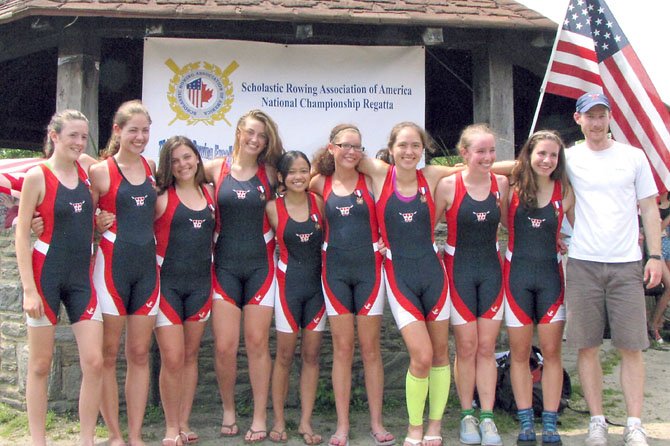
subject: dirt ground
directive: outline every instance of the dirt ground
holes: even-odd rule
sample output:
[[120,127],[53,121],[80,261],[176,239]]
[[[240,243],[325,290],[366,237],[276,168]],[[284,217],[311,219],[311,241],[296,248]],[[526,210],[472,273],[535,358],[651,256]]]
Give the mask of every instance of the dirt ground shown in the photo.
[[[649,444],[653,446],[670,445],[670,390],[668,386],[670,367],[670,350],[649,349],[645,353],[647,376],[643,421],[649,436]],[[201,409],[196,408],[192,417],[192,427],[200,436],[199,446],[244,444],[242,436],[230,439],[222,439],[218,437],[218,428],[221,414],[220,409],[210,407]],[[618,381],[619,364],[604,379],[606,414],[612,422],[625,423],[625,413],[623,399]],[[583,445],[588,423],[588,416],[571,413],[570,429],[560,428],[564,446]],[[369,434],[368,418],[366,413],[356,412],[351,417],[350,446],[374,446]],[[404,436],[406,425],[406,409],[401,406],[384,414],[386,426],[400,441]],[[324,446],[334,430],[336,418],[334,413],[314,413],[314,430],[324,436]],[[450,408],[445,416],[443,435],[445,445],[458,445],[457,420],[458,414],[456,409]],[[288,411],[288,422],[289,446],[303,445],[301,437],[296,432],[299,415],[294,411]],[[159,445],[164,431],[161,421],[145,426],[145,437],[148,445]],[[565,366],[572,378],[573,384],[578,384],[576,369],[576,351],[564,350]],[[64,432],[56,436],[61,438],[49,443],[56,446],[76,444],[76,435]],[[610,426],[610,445],[623,445],[622,427]],[[516,427],[508,427],[503,435],[504,445],[515,445]],[[0,439],[0,445],[30,445],[29,438]],[[243,433],[251,421],[246,417],[238,417],[238,423]],[[584,407],[578,396],[573,396],[572,405]],[[608,351],[612,348],[607,340],[603,350]],[[107,443],[101,440],[96,444],[103,445]],[[266,439],[265,446],[273,443]]]

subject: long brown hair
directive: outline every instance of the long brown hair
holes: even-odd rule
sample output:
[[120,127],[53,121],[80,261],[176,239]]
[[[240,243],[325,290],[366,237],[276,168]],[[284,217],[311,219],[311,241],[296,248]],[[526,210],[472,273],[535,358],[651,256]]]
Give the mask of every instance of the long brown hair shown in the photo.
[[537,200],[538,186],[536,175],[531,166],[531,156],[537,144],[541,141],[548,140],[556,143],[559,147],[558,161],[555,170],[551,173],[550,178],[555,181],[560,181],[564,191],[569,184],[567,179],[565,153],[565,145],[557,132],[550,130],[543,130],[533,133],[523,146],[518,156],[517,163],[512,172],[511,179],[511,183],[518,192],[519,199],[523,206],[527,208],[537,208],[538,204]]
[[283,145],[279,135],[277,126],[273,119],[266,113],[257,109],[249,111],[240,117],[237,123],[235,138],[233,149],[233,159],[239,155],[240,148],[239,141],[240,132],[243,131],[242,125],[249,119],[254,119],[264,124],[267,137],[267,141],[266,146],[262,152],[258,157],[258,163],[266,163],[273,167],[276,167],[278,160],[284,152]]
[[77,110],[71,109],[68,109],[55,113],[52,117],[47,127],[47,133],[44,144],[43,149],[45,157],[49,158],[53,155],[54,149],[54,144],[50,137],[49,133],[53,131],[58,134],[60,134],[66,122],[77,120],[82,120],[88,124],[89,121],[83,113]]
[[[113,119],[113,124],[116,124],[119,128],[123,128],[130,119],[137,114],[144,114],[151,125],[152,122],[148,111],[140,100],[131,100],[123,103],[117,110]],[[120,143],[119,138],[113,131],[103,154],[103,158],[107,158],[115,155],[120,150]]]
[[176,183],[172,170],[172,154],[175,149],[183,145],[187,147],[193,151],[197,159],[197,168],[194,180],[196,185],[201,185],[207,182],[206,179],[202,159],[200,154],[192,140],[184,136],[175,135],[166,140],[161,148],[159,155],[159,163],[156,174],[156,182],[159,189],[159,193],[163,193],[167,189]]
[[363,139],[361,133],[358,127],[352,124],[339,124],[332,129],[329,136],[329,144],[328,144],[317,151],[314,156],[314,167],[317,173],[326,176],[332,176],[335,170],[335,162],[333,154],[329,152],[328,145],[332,143],[334,144],[336,139],[339,134],[346,131],[350,131],[358,134],[359,138]]

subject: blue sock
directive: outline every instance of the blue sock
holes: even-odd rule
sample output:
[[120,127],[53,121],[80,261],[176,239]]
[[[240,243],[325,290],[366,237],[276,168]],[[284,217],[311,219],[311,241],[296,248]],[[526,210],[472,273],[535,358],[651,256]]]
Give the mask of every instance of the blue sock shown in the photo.
[[520,423],[520,427],[522,431],[530,431],[534,430],[534,413],[532,408],[528,408],[526,409],[521,409],[517,411],[518,418]]
[[543,411],[542,416],[542,423],[544,432],[557,432],[557,418],[558,414],[554,411]]

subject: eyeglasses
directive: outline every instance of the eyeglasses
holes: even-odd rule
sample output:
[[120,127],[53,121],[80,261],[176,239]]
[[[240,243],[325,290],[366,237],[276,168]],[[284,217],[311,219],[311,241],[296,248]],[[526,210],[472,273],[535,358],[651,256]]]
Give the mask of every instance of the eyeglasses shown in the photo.
[[363,152],[365,151],[365,147],[358,145],[354,145],[346,143],[338,144],[339,143],[334,143],[332,144],[346,151],[350,151],[348,150],[352,149],[357,152]]

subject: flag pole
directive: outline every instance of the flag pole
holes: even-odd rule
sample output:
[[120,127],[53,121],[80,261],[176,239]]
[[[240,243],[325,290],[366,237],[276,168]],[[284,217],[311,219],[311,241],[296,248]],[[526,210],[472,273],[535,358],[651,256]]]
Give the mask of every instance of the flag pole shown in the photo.
[[534,133],[535,127],[537,123],[539,116],[540,109],[543,101],[547,80],[551,69],[551,65],[555,55],[559,38],[564,21],[567,16],[568,10],[567,5],[569,5],[570,0],[566,0],[565,3],[566,3],[565,14],[562,21],[559,21],[552,49],[545,73],[544,79],[540,88],[540,94],[532,123],[530,129],[529,133],[529,137]]

